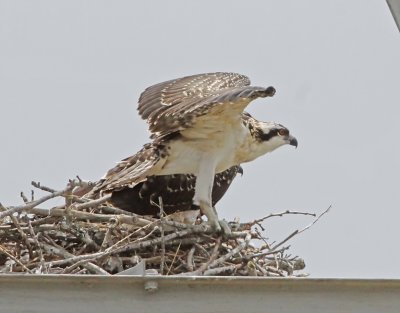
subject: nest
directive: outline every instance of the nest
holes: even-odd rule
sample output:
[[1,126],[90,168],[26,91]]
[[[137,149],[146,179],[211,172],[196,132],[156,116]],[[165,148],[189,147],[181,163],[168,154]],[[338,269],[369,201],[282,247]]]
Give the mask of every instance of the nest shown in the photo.
[[[234,222],[229,224],[232,230],[230,234],[217,234],[205,223],[200,220],[194,225],[183,224],[171,221],[166,217],[157,219],[136,215],[107,205],[107,196],[96,200],[90,200],[74,195],[73,189],[86,184],[80,180],[69,181],[65,190],[57,191],[34,182],[33,186],[48,193],[37,200],[33,199],[28,200],[21,192],[25,205],[5,207],[0,204],[0,273],[61,274],[99,274],[104,275],[129,274],[141,265],[142,270],[139,275],[155,274],[166,275],[214,275],[237,276],[273,276],[277,277],[304,276],[305,263],[300,257],[289,255],[287,243],[291,238],[312,226],[327,210],[318,216],[307,212],[287,211],[268,215],[260,219],[245,223]],[[309,215],[314,217],[313,223],[300,230],[296,230],[279,243],[269,243],[261,223],[269,218],[289,214]],[[51,209],[41,208],[42,204],[57,196],[65,199],[65,204]]]

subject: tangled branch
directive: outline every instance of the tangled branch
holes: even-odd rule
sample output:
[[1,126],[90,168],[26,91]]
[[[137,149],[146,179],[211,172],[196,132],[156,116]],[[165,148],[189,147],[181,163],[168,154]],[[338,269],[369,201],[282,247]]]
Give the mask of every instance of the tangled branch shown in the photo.
[[[231,223],[233,232],[223,235],[214,233],[210,227],[199,219],[194,226],[171,221],[163,215],[162,200],[160,209],[161,220],[133,214],[108,205],[109,195],[95,200],[90,200],[71,192],[75,188],[85,188],[88,183],[82,181],[78,176],[78,180],[71,180],[64,189],[59,191],[32,181],[33,187],[46,194],[38,199],[29,199],[21,193],[24,204],[6,207],[0,204],[0,273],[11,272],[66,274],[92,274],[109,275],[119,273],[144,261],[147,269],[157,270],[161,275],[226,275],[249,276],[301,276],[306,263],[300,258],[290,256],[287,252],[290,246],[283,246],[293,237],[307,230],[329,211],[330,207],[318,216],[312,213],[293,211],[274,213],[248,223]],[[304,228],[296,230],[274,245],[268,244],[262,223],[273,216],[302,215],[313,217],[313,221]],[[65,198],[65,204],[51,209],[44,209],[39,206],[56,197]]]

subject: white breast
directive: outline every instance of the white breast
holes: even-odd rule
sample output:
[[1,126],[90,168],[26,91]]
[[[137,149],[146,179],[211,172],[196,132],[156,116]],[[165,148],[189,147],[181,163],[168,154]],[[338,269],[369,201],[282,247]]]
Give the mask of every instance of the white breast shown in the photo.
[[216,172],[221,172],[235,165],[239,164],[237,158],[237,151],[249,135],[249,131],[241,124],[230,125],[225,125],[224,131],[213,132],[201,127],[201,133],[195,133],[196,129],[186,130],[182,133],[184,137],[171,141],[170,146],[168,160],[159,175],[165,175],[177,173],[188,173],[197,174],[199,170],[198,166],[200,162],[205,159],[209,159],[209,162],[216,165]]

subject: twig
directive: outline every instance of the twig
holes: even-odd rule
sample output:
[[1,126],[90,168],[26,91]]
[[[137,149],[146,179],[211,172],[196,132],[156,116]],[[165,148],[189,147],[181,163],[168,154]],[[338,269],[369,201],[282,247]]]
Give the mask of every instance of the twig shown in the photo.
[[190,249],[187,257],[187,261],[188,269],[189,271],[193,271],[194,270],[194,266],[193,259],[194,253],[196,249],[196,247],[194,244],[191,249]]
[[24,203],[29,203],[29,200],[28,199],[22,191],[20,194],[20,195]]
[[61,273],[62,274],[66,274],[70,273],[75,269],[81,266],[86,267],[88,262],[89,263],[96,261],[94,260],[96,259],[89,259],[87,260],[81,260],[75,263],[70,266],[65,268]]
[[31,185],[36,188],[50,193],[53,193],[58,192],[54,189],[46,186],[44,186],[40,184],[42,183],[33,181],[32,180]]
[[[158,203],[161,219],[147,218],[107,205],[110,195],[93,200],[85,196],[90,186],[78,177],[76,181],[71,181],[64,190],[58,191],[34,182],[33,187],[50,193],[43,197],[20,206],[5,208],[0,206],[0,239],[2,244],[0,254],[5,254],[0,260],[0,272],[18,272],[64,274],[68,273],[79,274],[92,273],[106,275],[119,272],[124,268],[132,267],[141,260],[146,260],[146,266],[166,275],[212,275],[299,276],[298,272],[304,268],[304,260],[284,253],[291,247],[283,244],[294,236],[308,229],[320,219],[329,209],[304,228],[296,230],[281,242],[271,244],[264,232],[260,232],[262,222],[271,217],[293,214],[315,216],[315,214],[295,211],[286,211],[279,213],[273,213],[252,222],[240,224],[229,234],[220,237],[206,224],[190,225],[168,220],[163,209],[162,198]],[[67,204],[48,209],[40,208],[40,204],[58,196],[65,198]],[[14,214],[25,210],[27,214]]]
[[314,221],[305,227],[303,229],[299,230],[298,234],[299,234],[305,231],[311,227],[320,220],[321,217],[329,212],[332,206],[331,204],[327,209],[320,214]]
[[[68,252],[60,246],[56,246],[50,245],[46,243],[41,243],[42,248],[43,248],[49,253],[53,253],[66,259],[68,258],[72,258],[73,256],[72,254]],[[83,266],[87,269],[93,273],[105,275],[110,275],[110,274],[98,266],[90,262],[85,263],[87,264],[81,265]]]
[[265,252],[257,253],[248,255],[244,257],[244,259],[249,260],[255,258],[263,257],[266,256],[281,253],[285,251],[291,247],[289,245],[278,250],[272,250]]
[[176,257],[178,253],[181,246],[181,244],[179,244],[175,253],[172,261],[170,267],[169,267],[167,272],[166,275],[168,276],[176,259]]
[[229,272],[235,272],[233,271],[240,269],[243,265],[241,264],[237,264],[239,265],[232,265],[221,267],[210,269],[206,270],[203,275],[206,276],[211,276],[218,275],[222,273]]
[[218,255],[219,250],[221,243],[221,237],[218,237],[215,243],[212,254],[207,262],[202,264],[199,269],[194,272],[195,275],[202,275],[206,269],[208,269],[213,262],[214,262]]
[[159,202],[160,216],[160,221],[161,241],[161,256],[160,273],[162,274],[164,273],[165,257],[165,245],[164,226],[164,213],[162,197],[161,196],[158,198]]
[[76,211],[77,210],[82,210],[87,208],[96,207],[100,206],[100,205],[105,203],[111,199],[111,194],[110,194],[103,196],[103,197],[80,204],[78,204],[74,205]]
[[215,267],[219,264],[221,264],[234,255],[238,253],[242,250],[247,247],[251,239],[251,235],[249,234],[248,234],[242,243],[241,243],[235,248],[231,250],[231,251],[212,262],[209,266],[209,268],[211,268]]
[[38,235],[35,234],[34,230],[30,221],[29,221],[28,225],[29,229],[29,231],[36,245],[38,250],[39,260],[41,265],[39,269],[40,274],[45,268],[44,263],[45,265],[45,260],[43,254],[43,252],[39,243],[38,239]]
[[133,225],[142,226],[150,224],[151,220],[140,218],[135,215],[129,215],[119,214],[115,215],[95,213],[83,212],[72,209],[67,212],[63,209],[56,208],[50,209],[35,208],[30,210],[30,213],[45,216],[53,216],[55,217],[66,216],[67,213],[77,219],[83,220],[87,220],[93,222],[109,222],[115,219],[120,223],[130,224]]
[[263,230],[265,230],[261,224],[261,222],[265,221],[267,219],[274,217],[282,217],[285,215],[300,215],[311,216],[316,217],[316,214],[307,212],[295,211],[286,210],[286,211],[278,213],[272,213],[259,219],[255,220],[249,224],[252,225],[258,224],[261,228]]
[[11,259],[23,268],[26,272],[31,273],[33,272],[25,266],[20,260],[15,257],[10,253],[2,246],[0,244],[0,251],[5,254]]
[[24,241],[29,252],[29,256],[32,260],[33,257],[32,248],[28,238],[26,234],[21,227],[18,220],[15,216],[11,215],[10,217],[12,221],[15,226],[21,237]]
[[[194,226],[190,229],[181,230],[171,234],[166,235],[164,238],[165,242],[167,242],[173,239],[178,238],[184,237],[192,234],[207,233],[211,233],[212,231],[211,227],[205,224],[201,224],[203,225]],[[133,251],[138,249],[145,248],[150,246],[154,246],[161,243],[162,239],[158,237],[147,241],[128,244],[122,247],[116,249],[113,253],[121,253]]]
[[[32,249],[29,241],[25,233],[22,229],[18,220],[15,216],[12,215],[10,216],[11,220],[24,241],[28,249],[30,258],[32,258]],[[0,212],[2,212],[6,211],[6,209],[0,202]]]
[[106,206],[102,206],[98,209],[101,209],[101,212],[111,214],[120,214],[133,216],[138,217],[143,217],[134,213],[123,210],[115,207]]
[[310,228],[312,226],[317,222],[318,222],[321,217],[327,213],[328,213],[331,208],[331,204],[327,209],[320,214],[314,221],[302,229],[300,230],[296,230],[288,236],[283,240],[277,244],[275,244],[272,248],[271,246],[271,250],[275,250],[280,246],[286,242],[290,239],[299,234]]
[[37,200],[28,203],[24,205],[8,207],[5,212],[0,212],[0,219],[1,219],[14,213],[20,212],[23,211],[28,211],[32,209],[38,205],[44,202],[54,198],[62,195],[67,191],[69,187],[68,187],[63,190],[52,193]]

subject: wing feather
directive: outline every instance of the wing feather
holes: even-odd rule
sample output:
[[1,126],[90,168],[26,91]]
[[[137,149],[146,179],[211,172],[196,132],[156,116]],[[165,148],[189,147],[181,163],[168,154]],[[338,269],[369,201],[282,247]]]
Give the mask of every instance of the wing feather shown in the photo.
[[148,176],[157,175],[157,171],[164,165],[166,158],[166,147],[160,143],[154,142],[153,143],[147,144],[138,152],[134,155],[127,158],[119,162],[114,168],[110,169],[102,179],[98,183],[91,192],[91,194],[106,193],[109,191],[119,190],[128,187],[132,187],[145,180]]
[[[158,138],[190,128],[198,129],[200,135],[202,127],[208,127],[204,122],[204,118],[211,117],[214,121],[214,125],[218,125],[219,120],[221,127],[229,119],[234,119],[239,120],[242,113],[245,108],[250,102],[258,97],[272,96],[275,92],[274,87],[263,88],[250,86],[250,81],[248,77],[237,73],[230,73],[218,72],[214,73],[200,74],[181,78],[157,84],[146,89],[141,95],[139,100],[138,109],[140,116],[148,122],[150,132],[152,133],[151,138]],[[218,132],[219,128],[214,130]]]
[[235,73],[230,73],[218,72],[216,73],[210,73],[194,75],[172,80],[157,84],[147,88],[140,96],[138,107],[139,115],[146,120],[150,115],[156,111],[159,113],[168,107],[177,105],[188,100],[195,99],[199,100],[215,94],[219,91],[235,87],[242,87],[250,85],[250,79],[246,76]]
[[[224,123],[231,121],[239,121],[244,110],[251,101],[259,97],[264,97],[271,96],[275,93],[275,89],[271,87],[266,88],[260,87],[245,86],[241,87],[231,88],[216,92],[203,99],[193,98],[183,101],[176,105],[167,107],[162,110],[155,111],[150,114],[148,118],[149,128],[152,133],[152,138],[161,137],[178,131],[182,131],[189,128],[197,129],[200,136],[201,129],[210,125],[218,125],[222,129],[216,128],[214,132],[218,132],[224,129]],[[210,123],[204,123],[209,118]]]

